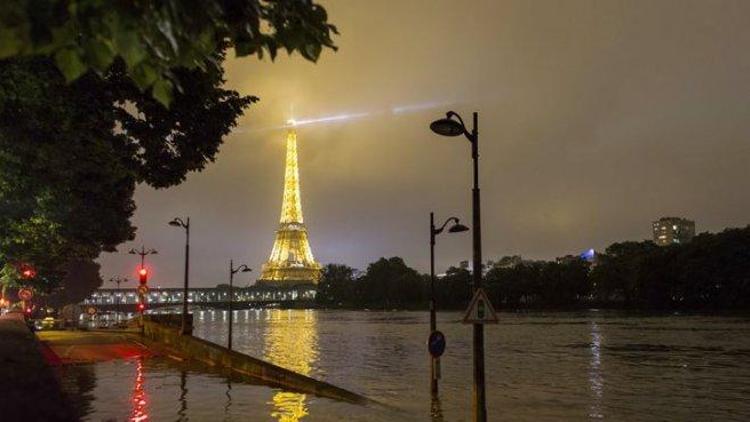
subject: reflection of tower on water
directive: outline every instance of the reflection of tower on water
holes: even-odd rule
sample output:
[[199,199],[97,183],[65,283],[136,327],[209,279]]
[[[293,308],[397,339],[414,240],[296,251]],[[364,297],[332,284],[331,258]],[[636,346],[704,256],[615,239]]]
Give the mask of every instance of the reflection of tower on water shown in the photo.
[[[306,375],[311,375],[318,360],[318,345],[317,314],[309,310],[268,310],[264,338],[264,356],[268,361],[285,368]],[[300,420],[309,413],[306,402],[306,394],[283,391],[279,391],[273,396],[271,416],[276,419],[283,422],[295,422]]]

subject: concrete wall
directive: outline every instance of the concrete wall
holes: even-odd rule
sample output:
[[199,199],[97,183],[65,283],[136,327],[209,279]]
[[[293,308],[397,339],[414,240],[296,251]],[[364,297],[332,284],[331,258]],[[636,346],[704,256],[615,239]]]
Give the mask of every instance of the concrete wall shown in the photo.
[[251,357],[216,344],[195,337],[180,335],[178,329],[157,323],[146,318],[144,322],[144,334],[147,339],[166,346],[175,350],[181,355],[187,358],[196,360],[212,366],[230,370],[262,381],[271,385],[291,390],[354,403],[365,404],[371,401],[360,395],[335,386],[280,367],[259,359]]

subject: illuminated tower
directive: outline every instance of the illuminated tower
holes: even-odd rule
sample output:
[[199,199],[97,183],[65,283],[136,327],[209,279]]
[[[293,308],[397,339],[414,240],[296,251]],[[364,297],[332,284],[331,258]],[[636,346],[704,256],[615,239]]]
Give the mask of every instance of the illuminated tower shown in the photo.
[[273,248],[269,260],[263,265],[262,272],[259,282],[264,285],[277,286],[292,286],[311,283],[316,284],[320,277],[321,267],[314,259],[310,247],[306,228],[303,221],[298,166],[296,134],[295,129],[290,129],[287,135],[285,180],[281,216]]

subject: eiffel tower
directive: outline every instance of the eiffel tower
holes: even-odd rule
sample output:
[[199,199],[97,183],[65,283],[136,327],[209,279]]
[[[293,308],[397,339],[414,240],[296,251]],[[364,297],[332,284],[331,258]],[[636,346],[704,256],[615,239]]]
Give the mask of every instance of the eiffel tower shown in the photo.
[[298,166],[296,133],[295,129],[290,129],[287,134],[286,151],[286,162],[284,190],[280,222],[271,254],[268,261],[263,265],[259,284],[268,286],[289,287],[306,284],[317,284],[321,271],[321,265],[314,260],[309,243],[306,226],[304,225],[302,212]]

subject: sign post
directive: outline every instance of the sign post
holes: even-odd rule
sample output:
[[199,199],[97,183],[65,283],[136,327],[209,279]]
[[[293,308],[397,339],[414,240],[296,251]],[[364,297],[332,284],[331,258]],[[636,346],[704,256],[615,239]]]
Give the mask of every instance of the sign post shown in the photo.
[[25,318],[29,318],[31,315],[31,306],[26,302],[30,302],[33,297],[33,291],[29,288],[23,287],[18,292],[18,297],[22,303],[23,314]]
[[445,351],[446,341],[444,334],[440,331],[436,330],[430,333],[428,340],[428,350],[433,359],[431,359],[432,369],[431,373],[434,382],[441,379],[440,362],[440,358]]
[[479,287],[474,295],[467,309],[462,322],[465,324],[491,324],[498,323],[498,317],[488,297],[483,289]]

